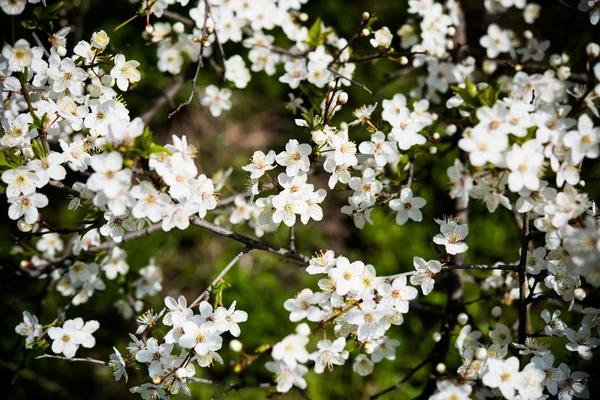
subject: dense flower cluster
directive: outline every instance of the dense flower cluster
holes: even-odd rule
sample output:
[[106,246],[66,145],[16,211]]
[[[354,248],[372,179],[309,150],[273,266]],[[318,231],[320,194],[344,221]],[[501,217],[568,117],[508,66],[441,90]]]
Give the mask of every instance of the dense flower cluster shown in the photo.
[[[381,277],[374,266],[323,251],[312,258],[257,242],[226,230],[232,225],[247,223],[259,237],[293,226],[322,220],[330,196],[343,197],[341,213],[350,217],[357,229],[373,223],[372,213],[387,207],[397,225],[420,223],[431,213],[426,194],[415,182],[420,159],[447,146],[460,149],[447,170],[450,197],[466,208],[470,199],[482,202],[491,214],[502,207],[512,212],[521,225],[520,261],[480,267],[488,273],[481,281],[482,293],[498,302],[491,312],[495,324],[486,337],[465,312],[453,316],[462,327],[453,343],[463,364],[450,374],[442,362],[436,368],[437,390],[430,399],[504,396],[508,399],[541,399],[550,394],[564,400],[589,397],[586,372],[577,370],[577,360],[589,360],[600,343],[600,310],[578,304],[600,286],[600,231],[597,206],[583,191],[582,168],[600,155],[600,128],[595,101],[600,95],[600,45],[587,45],[587,88],[573,84],[568,54],[546,54],[551,43],[503,27],[499,17],[479,39],[483,59],[475,60],[465,43],[462,6],[458,1],[408,0],[410,19],[393,34],[389,26],[374,27],[375,18],[365,12],[356,36],[345,40],[319,19],[310,28],[300,6],[307,0],[216,1],[158,0],[139,4],[148,21],[163,17],[171,4],[187,7],[190,19],[179,15],[179,22],[148,22],[143,38],[157,47],[157,69],[175,75],[183,73],[188,57],[199,65],[230,42],[241,43],[247,54],[221,55],[224,88],[211,84],[201,91],[200,102],[216,118],[234,106],[234,89],[246,88],[254,73],[265,72],[290,89],[315,94],[308,111],[301,95],[290,93],[289,111],[303,113],[294,122],[303,135],[288,139],[284,148],[256,150],[243,170],[248,174],[248,188],[219,205],[219,195],[233,169],[209,177],[196,167],[196,150],[182,134],[164,146],[154,143],[146,119],[131,117],[123,95],[142,79],[140,63],[108,48],[110,37],[102,30],[68,49],[69,27],[53,33],[49,48],[21,39],[3,46],[0,59],[0,88],[2,95],[1,177],[8,203],[7,215],[23,233],[36,238],[33,255],[18,245],[14,250],[22,256],[21,270],[49,281],[69,302],[61,316],[43,328],[37,317],[26,311],[15,332],[25,337],[26,348],[47,348],[72,359],[80,347],[94,347],[98,321],[63,318],[68,307],[86,303],[111,280],[130,279],[129,291],[114,305],[126,320],[146,309],[143,299],[162,291],[162,272],[153,259],[132,278],[126,254],[119,244],[155,230],[187,229],[193,223],[248,245],[231,263],[255,247],[305,262],[308,275],[322,275],[317,289],[305,288],[283,304],[291,322],[301,322],[295,332],[262,349],[273,358],[264,365],[274,375],[277,392],[306,388],[305,374],[345,365],[353,353],[352,370],[367,377],[383,359],[394,360],[399,343],[387,331],[403,323],[413,301],[435,291],[435,276],[470,267],[462,263],[470,228],[456,215],[435,219],[440,231],[431,239],[440,256],[428,261],[414,254],[411,270]],[[130,389],[145,399],[164,399],[181,392],[189,395],[196,368],[224,362],[220,354],[225,336],[239,337],[247,312],[223,307],[221,295],[209,304],[217,280],[189,306],[185,297],[164,299],[165,308],[158,313],[148,310],[136,319],[139,325],[125,353],[115,348],[109,363],[117,380],[129,378],[127,370],[140,366],[150,380]],[[338,112],[350,102],[348,86],[365,86],[352,80],[360,60],[351,44],[365,36],[374,54],[365,60],[387,59],[420,76],[409,92],[356,107],[351,121],[340,121]],[[520,316],[519,338],[500,320],[502,309],[518,302],[525,314],[530,303],[547,295],[571,311],[578,305],[584,316],[578,325],[567,326],[558,310],[541,312],[543,324],[528,335]],[[71,197],[68,210],[85,209],[87,217],[73,233],[51,227],[42,217],[49,200],[43,192],[49,185],[65,190]],[[533,24],[542,11],[540,5],[522,0],[485,0],[486,12],[499,15],[513,8],[521,10],[524,23]],[[549,341],[538,339],[535,331],[558,337],[571,356],[559,363]],[[600,1],[580,1],[579,10],[589,12],[592,25],[600,19]],[[0,1],[0,7],[8,16],[23,13],[27,1]],[[334,337],[312,340],[316,331],[332,331]],[[290,46],[280,48],[274,41],[283,34]],[[79,180],[69,188],[63,182],[69,175]],[[328,174],[321,188],[315,172]],[[168,330],[161,334],[159,320]]]

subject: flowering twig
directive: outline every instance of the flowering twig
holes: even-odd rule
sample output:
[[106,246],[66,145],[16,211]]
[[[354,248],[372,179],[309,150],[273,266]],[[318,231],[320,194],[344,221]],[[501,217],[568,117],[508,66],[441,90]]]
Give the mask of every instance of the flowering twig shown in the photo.
[[529,230],[529,213],[527,212],[523,214],[522,233],[522,239],[520,261],[518,266],[519,284],[519,314],[518,337],[518,343],[525,344],[526,334],[527,308],[527,303],[526,294],[527,288],[526,267],[527,263],[528,247],[530,239]]

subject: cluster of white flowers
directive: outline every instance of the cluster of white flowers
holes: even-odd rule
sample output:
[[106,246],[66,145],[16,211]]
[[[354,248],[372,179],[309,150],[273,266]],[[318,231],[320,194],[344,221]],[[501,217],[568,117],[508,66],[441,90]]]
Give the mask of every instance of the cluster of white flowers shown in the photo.
[[115,380],[128,379],[127,368],[136,363],[146,364],[149,377],[153,383],[130,388],[132,393],[145,393],[149,391],[162,394],[158,398],[165,398],[166,393],[175,394],[181,392],[191,395],[187,379],[196,375],[194,361],[202,368],[211,366],[215,361],[223,365],[223,360],[218,352],[223,346],[223,334],[228,333],[235,337],[240,336],[240,329],[238,324],[247,321],[247,313],[237,309],[234,301],[229,308],[219,307],[215,309],[206,301],[200,302],[198,308],[199,313],[195,314],[183,295],[176,300],[167,296],[164,301],[166,308],[156,315],[150,310],[139,318],[140,326],[136,333],[141,334],[147,330],[152,334],[158,333],[157,324],[162,315],[162,324],[169,328],[168,332],[159,338],[152,336],[143,341],[130,333],[132,341],[127,348],[129,355],[124,358],[116,348],[111,357],[111,365],[114,371]]
[[[582,166],[600,155],[599,113],[594,102],[600,95],[600,45],[587,45],[587,89],[571,84],[571,60],[567,54],[547,54],[550,42],[492,23],[478,42],[487,58],[463,55],[462,4],[456,1],[408,0],[410,19],[394,35],[389,27],[372,28],[373,19],[367,12],[361,17],[359,34],[349,41],[317,19],[311,28],[302,25],[309,17],[299,11],[305,0],[272,0],[250,1],[202,0],[188,8],[192,24],[159,22],[147,25],[144,38],[157,46],[158,70],[180,75],[187,57],[201,64],[229,42],[241,43],[248,55],[222,55],[222,78],[231,88],[246,89],[254,72],[273,76],[283,70],[277,81],[318,98],[310,112],[303,105],[304,100],[290,92],[288,110],[305,112],[295,125],[305,128],[303,139],[289,137],[283,151],[256,151],[244,169],[249,175],[249,190],[239,193],[213,219],[219,225],[248,223],[259,237],[285,226],[323,220],[323,200],[335,190],[346,191],[342,213],[350,216],[358,229],[372,223],[371,214],[378,205],[388,205],[398,225],[422,221],[426,198],[414,168],[420,158],[451,142],[463,153],[447,171],[451,198],[482,201],[490,213],[502,206],[521,221],[524,244],[521,262],[503,263],[482,279],[481,289],[498,303],[491,311],[496,322],[488,340],[459,314],[460,333],[454,343],[463,362],[452,379],[439,379],[433,399],[468,399],[474,394],[528,400],[557,394],[561,400],[589,397],[586,373],[562,362],[556,367],[550,344],[538,341],[536,333],[514,344],[512,329],[500,322],[501,304],[508,306],[523,298],[532,302],[547,296],[564,301],[570,310],[600,286],[600,230],[597,207],[582,191]],[[54,281],[56,290],[76,306],[85,303],[110,280],[133,278],[115,307],[126,319],[144,309],[143,299],[162,291],[162,272],[153,259],[133,277],[121,244],[145,228],[185,229],[217,208],[219,193],[233,167],[210,178],[197,169],[195,148],[184,134],[163,147],[155,143],[142,118],[132,118],[121,93],[133,89],[142,76],[137,61],[108,50],[109,36],[101,30],[67,50],[68,27],[52,34],[48,50],[22,39],[3,45],[0,58],[2,180],[9,205],[7,213],[21,231],[39,235],[33,257],[20,246],[14,251],[23,255],[22,270]],[[273,371],[278,392],[305,387],[309,364],[319,374],[345,364],[355,349],[352,370],[367,377],[383,359],[394,360],[400,342],[387,336],[390,327],[402,324],[419,286],[424,297],[434,291],[436,274],[452,270],[453,256],[466,253],[469,228],[453,216],[442,219],[432,242],[445,248],[437,260],[413,256],[413,270],[386,277],[378,276],[374,266],[325,251],[308,261],[307,274],[324,274],[316,292],[307,287],[283,304],[292,322],[309,321],[271,347],[266,369]],[[238,337],[247,313],[201,301],[188,308],[186,297],[164,298],[166,308],[156,314],[150,310],[138,317],[139,326],[125,357],[116,349],[109,359],[116,379],[128,379],[127,369],[144,363],[151,381],[129,389],[143,397],[165,399],[180,392],[190,394],[188,384],[195,373],[195,361],[202,367],[224,362],[219,354],[225,333]],[[365,36],[376,53],[362,60],[388,59],[422,74],[408,95],[398,93],[381,101],[381,115],[376,115],[378,103],[365,104],[355,109],[353,122],[334,121],[337,112],[350,100],[343,87],[362,84],[352,81],[357,60],[351,41]],[[36,317],[25,311],[16,332],[25,337],[26,347],[47,347],[43,337],[52,339],[51,351],[72,359],[80,345],[91,349],[99,322],[59,318],[45,332]],[[585,306],[580,326],[567,326],[559,311],[542,313],[545,335],[566,338],[565,349],[576,359],[590,360],[600,341],[592,332],[600,332],[600,310]],[[68,244],[40,214],[50,201],[39,191],[50,185],[67,190],[72,196],[68,210],[86,207],[87,216]],[[200,93],[200,102],[215,118],[233,107],[232,90],[210,84]],[[522,0],[484,0],[486,12],[498,15],[516,7],[529,25],[538,18],[542,6]],[[188,6],[189,0],[159,0],[139,5],[148,18],[161,18],[170,5]],[[28,2],[0,0],[0,10],[12,16],[23,12]],[[593,25],[600,19],[600,1],[580,1],[579,10],[589,12]],[[335,340],[319,340],[310,353],[312,334],[332,327]],[[328,173],[327,190],[308,182],[315,172]],[[510,345],[521,355],[532,355],[522,369],[517,357],[507,358]],[[87,181],[64,186],[67,172]],[[276,28],[292,46],[276,47]],[[170,330],[164,335],[156,328],[160,319]],[[411,60],[394,49],[395,44],[410,52]],[[498,71],[516,72],[494,79]],[[525,274],[525,286],[514,274]],[[290,254],[303,258],[290,246]]]
[[[329,250],[319,254],[311,259],[306,271],[310,274],[327,274],[317,283],[321,291],[315,292],[308,288],[301,291],[295,298],[287,300],[283,306],[290,312],[290,321],[297,322],[305,319],[318,324],[314,330],[327,329],[326,323],[332,323],[336,341],[322,340],[317,343],[317,350],[310,354],[306,348],[309,343],[310,328],[305,324],[299,325],[295,333],[288,336],[273,347],[272,356],[275,361],[267,363],[267,369],[277,374],[277,391],[286,392],[294,385],[302,389],[307,385],[303,377],[309,370],[304,364],[311,360],[315,362],[314,369],[316,373],[322,373],[326,367],[331,370],[334,365],[343,365],[349,357],[349,352],[345,348],[347,344],[353,344],[363,353],[356,357],[353,366],[354,371],[363,376],[369,375],[373,371],[374,365],[384,359],[395,360],[395,349],[401,343],[384,335],[392,325],[401,325],[404,320],[403,314],[409,312],[409,302],[417,297],[418,293],[414,287],[407,285],[407,274],[401,274],[393,278],[377,277],[375,268],[360,261],[350,262],[346,257],[340,256],[336,257],[333,251]],[[420,264],[424,260],[415,258],[416,273],[411,276],[411,283],[423,285],[424,296],[429,293],[425,287],[423,274],[419,272]],[[435,273],[428,273],[429,280]],[[436,272],[442,270],[440,265]]]

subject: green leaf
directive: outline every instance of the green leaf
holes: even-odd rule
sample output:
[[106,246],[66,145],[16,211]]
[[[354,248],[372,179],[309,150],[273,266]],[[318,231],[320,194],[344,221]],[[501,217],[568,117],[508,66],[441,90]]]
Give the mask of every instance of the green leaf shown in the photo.
[[308,35],[308,44],[315,47],[319,45],[322,31],[321,29],[322,25],[322,21],[318,17],[309,30]]
[[64,3],[63,1],[59,1],[46,7],[45,12],[47,14],[55,13],[56,12],[62,7]]
[[223,291],[228,288],[232,285],[228,283],[222,279],[215,285],[215,286],[212,290],[213,295],[215,300],[214,301],[214,306],[215,310],[218,307],[223,306]]

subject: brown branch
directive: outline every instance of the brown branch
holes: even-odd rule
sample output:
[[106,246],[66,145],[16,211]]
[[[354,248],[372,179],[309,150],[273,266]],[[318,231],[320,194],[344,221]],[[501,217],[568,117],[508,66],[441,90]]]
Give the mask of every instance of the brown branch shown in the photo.
[[81,199],[86,199],[86,197],[84,193],[80,191],[71,188],[65,185],[60,181],[56,180],[49,180],[49,185],[60,189],[65,191],[70,194]]
[[410,370],[408,374],[400,381],[394,385],[370,397],[371,400],[377,399],[379,397],[390,392],[399,388],[403,384],[409,380],[413,375],[430,362],[430,358],[427,358],[422,361],[416,366]]
[[268,252],[298,261],[304,264],[308,264],[310,259],[309,257],[296,252],[292,252],[291,250],[264,243],[240,234],[229,230],[221,226],[209,222],[195,215],[191,217],[191,223],[202,228],[210,231],[218,235],[227,237],[237,241],[255,249]]

